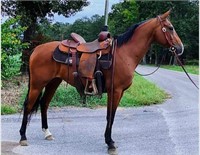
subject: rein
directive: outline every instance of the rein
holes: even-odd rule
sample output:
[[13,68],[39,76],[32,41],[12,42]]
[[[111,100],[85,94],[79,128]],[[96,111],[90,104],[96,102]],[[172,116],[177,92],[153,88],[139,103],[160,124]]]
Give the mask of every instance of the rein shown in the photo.
[[143,74],[140,73],[135,70],[136,73],[141,76],[148,76],[154,74],[160,67],[165,57],[165,55],[163,55],[163,56],[160,63],[156,69],[152,72],[151,73]]
[[174,50],[173,54],[174,53],[177,60],[179,64],[182,68],[185,73],[189,79],[198,90],[199,88],[192,79],[187,72],[184,67],[178,56],[176,52]]
[[173,53],[174,53],[175,56],[178,62],[181,66],[183,70],[189,79],[198,90],[199,88],[194,82],[189,75],[185,69],[182,63],[179,58],[177,52],[176,54],[176,49],[174,44],[172,40],[173,40],[173,34],[172,36],[169,32],[168,34],[167,31],[163,22],[163,21],[160,16],[157,16],[157,17],[160,22],[162,28],[163,34],[164,32],[165,37],[168,42],[170,46],[169,50]]

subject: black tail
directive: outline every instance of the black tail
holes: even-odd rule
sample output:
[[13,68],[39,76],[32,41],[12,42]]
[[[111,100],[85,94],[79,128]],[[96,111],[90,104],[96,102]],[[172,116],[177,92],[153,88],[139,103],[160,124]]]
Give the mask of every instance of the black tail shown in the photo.
[[[33,108],[31,110],[28,118],[30,119],[28,119],[30,122],[31,117],[33,113],[37,113],[39,107],[42,94],[42,92],[41,92],[38,97],[35,103],[34,104]],[[28,98],[30,90],[30,71],[28,70],[29,77],[28,90],[25,101],[24,100],[23,108],[24,113],[28,104]]]

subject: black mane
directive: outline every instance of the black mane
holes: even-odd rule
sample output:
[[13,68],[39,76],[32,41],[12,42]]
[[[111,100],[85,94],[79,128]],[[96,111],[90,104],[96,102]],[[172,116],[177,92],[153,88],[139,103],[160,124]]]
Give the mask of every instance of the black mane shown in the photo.
[[131,38],[134,33],[135,29],[139,26],[145,22],[147,21],[142,21],[142,22],[132,25],[126,32],[114,38],[117,39],[117,46],[119,47],[123,45],[123,44],[128,42]]

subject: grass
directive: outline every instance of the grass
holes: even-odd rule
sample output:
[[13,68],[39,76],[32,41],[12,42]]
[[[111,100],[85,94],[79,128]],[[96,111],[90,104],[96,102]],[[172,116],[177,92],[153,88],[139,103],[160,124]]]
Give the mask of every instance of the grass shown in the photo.
[[9,114],[13,114],[17,112],[17,108],[6,104],[1,104],[1,115]]
[[126,107],[137,106],[144,106],[154,104],[162,103],[165,99],[169,98],[169,94],[168,94],[163,90],[162,90],[152,83],[142,77],[138,75],[135,75],[132,86],[127,90],[125,92],[120,104],[120,106]]
[[[195,74],[199,75],[199,66],[197,65],[184,65],[184,67],[188,73]],[[181,66],[169,65],[161,65],[162,68],[173,70],[178,71],[182,71],[183,73],[183,68],[182,70]]]
[[[135,75],[135,77],[133,81],[133,83],[130,88],[125,91],[119,106],[125,107],[142,106],[154,104],[161,103],[170,96],[163,90],[159,88],[154,84],[148,81],[142,77],[137,75]],[[65,84],[61,84],[55,94],[51,102],[50,106],[53,107],[75,106],[83,106],[80,102],[80,98],[75,88],[69,85],[66,88]],[[107,102],[107,95],[103,94],[101,99],[97,97],[87,97],[87,107],[91,107],[106,106]],[[24,99],[26,95],[26,93],[25,92],[21,100],[21,104]]]
[[[142,77],[138,75],[135,75],[135,79],[134,77],[133,83],[130,88],[125,91],[122,99],[120,103],[120,106],[125,107],[134,107],[143,106],[161,103],[166,99],[170,97],[169,96],[164,90],[162,90],[159,88],[154,84],[148,81]],[[66,88],[66,84],[62,83],[57,90],[50,104],[51,107],[55,107],[74,106],[79,106],[79,107],[83,106],[80,102],[80,98],[75,88],[69,85]],[[106,106],[107,100],[107,95],[103,94],[101,99],[97,97],[87,97],[87,107],[93,108],[96,107],[102,106]],[[15,113],[19,110],[15,108],[2,105],[2,108],[1,113],[4,114],[8,114]],[[22,90],[22,95],[20,99],[19,100],[20,106],[19,104],[18,108],[21,108],[27,93],[27,89],[25,86]]]
[[[135,77],[133,81],[133,83],[130,88],[126,90],[124,94],[120,103],[120,106],[124,107],[143,106],[148,105],[161,103],[170,96],[163,90],[159,88],[154,84],[148,81],[142,77],[137,75],[135,75]],[[75,106],[81,106],[79,94],[77,93],[75,88],[67,85],[67,89],[64,85],[61,85],[56,92],[56,93],[53,98],[51,104],[52,107]],[[105,94],[104,93],[101,99],[97,97],[87,97],[87,107],[89,107],[106,106],[107,102],[107,95]]]

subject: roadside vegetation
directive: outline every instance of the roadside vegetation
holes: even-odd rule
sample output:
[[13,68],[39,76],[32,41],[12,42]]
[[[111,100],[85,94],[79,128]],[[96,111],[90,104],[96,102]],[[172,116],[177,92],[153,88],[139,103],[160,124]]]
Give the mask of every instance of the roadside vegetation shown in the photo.
[[[162,102],[168,98],[169,98],[169,95],[154,84],[148,81],[142,77],[137,75],[135,75],[135,77],[133,81],[133,83],[129,89],[125,91],[124,95],[120,103],[120,106],[125,107],[134,107],[143,106],[162,103]],[[59,87],[54,96],[50,104],[50,107],[55,107],[74,106],[78,106],[80,107],[85,106],[91,108],[95,108],[103,106],[106,106],[107,101],[106,94],[103,94],[103,95],[101,99],[97,97],[87,97],[87,104],[83,106],[80,102],[80,98],[78,93],[77,93],[75,88],[63,82]],[[22,110],[22,105],[26,96],[27,92],[27,82],[26,84],[22,84],[19,92],[18,95],[19,96],[17,100],[15,99],[12,103],[12,100],[10,104],[2,103],[1,108],[1,114],[9,114],[18,112]],[[19,89],[19,87],[16,88]]]
[[[148,105],[161,103],[166,99],[170,96],[169,95],[154,84],[148,81],[142,77],[137,75],[136,75],[130,88],[127,90],[125,92],[119,106],[125,107],[142,106]],[[65,85],[61,85],[57,91],[52,101],[51,106],[59,106],[57,107],[66,106],[82,106],[84,105],[80,104],[80,98],[74,87],[68,86],[66,89]],[[85,106],[91,107],[106,106],[107,102],[107,95],[105,94],[104,93],[101,99],[96,97],[87,97],[87,105]]]
[[[199,75],[199,66],[197,65],[184,65],[184,67],[188,73],[195,74]],[[183,72],[183,68],[182,70],[181,66],[173,65],[161,65],[162,68],[168,69],[176,71],[180,71]]]

